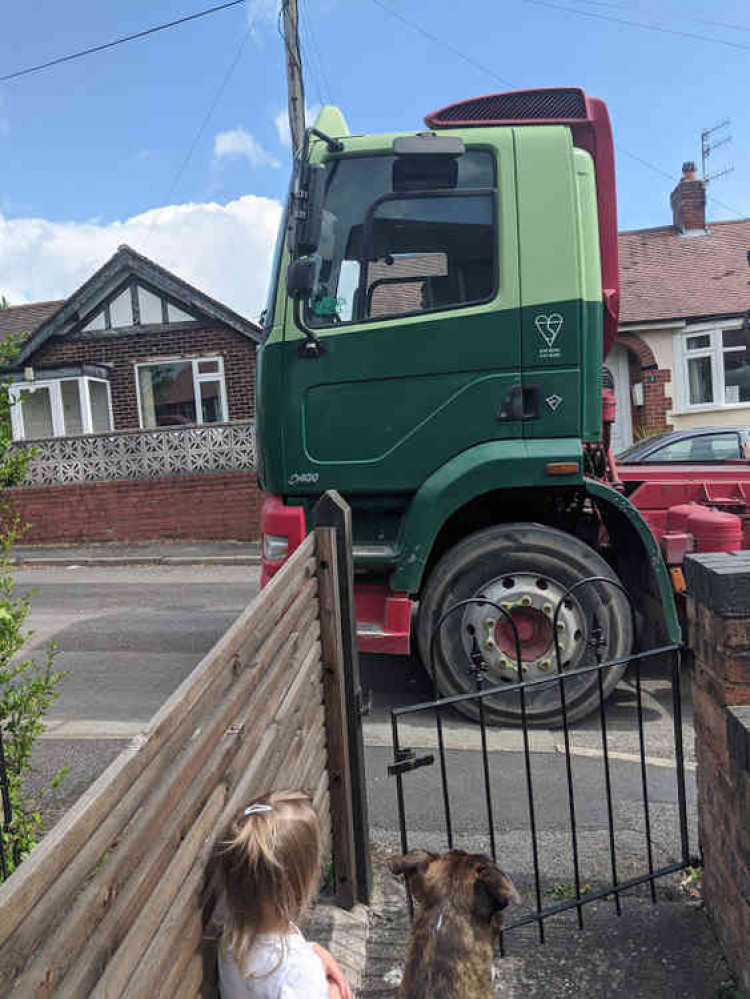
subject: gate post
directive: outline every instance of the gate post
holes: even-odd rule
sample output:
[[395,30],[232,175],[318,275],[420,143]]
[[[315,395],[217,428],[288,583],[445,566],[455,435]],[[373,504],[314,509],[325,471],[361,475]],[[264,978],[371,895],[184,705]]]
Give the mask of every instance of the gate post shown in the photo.
[[705,901],[731,966],[744,989],[750,989],[750,551],[733,554],[715,553],[687,557],[685,566],[688,594],[689,644],[694,653],[693,686],[694,725],[697,766],[699,834],[703,855],[703,889]]
[[[337,889],[343,907],[350,907],[356,902],[369,904],[371,887],[368,819],[363,739],[361,719],[362,699],[355,613],[351,510],[337,491],[327,491],[312,510],[318,544],[321,626],[326,695],[326,713],[330,707],[341,716],[340,730],[331,747],[338,759],[329,764],[340,776],[337,789],[331,783],[331,804]],[[321,570],[321,558],[328,563],[331,571]]]

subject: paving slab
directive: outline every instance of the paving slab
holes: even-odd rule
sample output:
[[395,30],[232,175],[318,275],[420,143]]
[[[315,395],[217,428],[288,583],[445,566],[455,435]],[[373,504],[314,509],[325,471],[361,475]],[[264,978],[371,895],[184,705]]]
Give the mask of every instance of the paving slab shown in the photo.
[[[647,889],[629,893],[622,900],[623,916],[617,917],[612,901],[591,903],[585,907],[585,930],[578,930],[574,916],[567,914],[546,922],[546,944],[540,945],[536,928],[524,927],[505,934],[504,954],[495,959],[495,996],[510,999],[544,999],[554,996],[568,996],[583,999],[715,999],[732,994],[732,977],[702,905],[682,894],[674,884],[658,890],[658,905],[652,905]],[[389,999],[395,995],[401,976],[409,933],[408,911],[402,881],[392,876],[385,866],[386,851],[376,844],[373,856],[374,886],[366,969],[360,999]]]
[[369,930],[369,909],[362,905],[356,905],[349,912],[337,906],[332,898],[323,896],[318,901],[309,920],[304,927],[306,937],[329,950],[342,968],[355,995],[360,994],[364,978],[366,962],[366,949]]

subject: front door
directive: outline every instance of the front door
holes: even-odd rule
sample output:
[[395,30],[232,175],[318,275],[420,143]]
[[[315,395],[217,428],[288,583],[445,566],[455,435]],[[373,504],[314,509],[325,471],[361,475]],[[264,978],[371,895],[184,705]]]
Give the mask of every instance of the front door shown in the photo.
[[621,345],[615,345],[610,351],[606,359],[605,364],[613,378],[616,404],[616,417],[612,429],[612,448],[615,455],[621,452],[632,445],[633,441],[631,401],[630,396],[630,381],[628,357],[628,351]]

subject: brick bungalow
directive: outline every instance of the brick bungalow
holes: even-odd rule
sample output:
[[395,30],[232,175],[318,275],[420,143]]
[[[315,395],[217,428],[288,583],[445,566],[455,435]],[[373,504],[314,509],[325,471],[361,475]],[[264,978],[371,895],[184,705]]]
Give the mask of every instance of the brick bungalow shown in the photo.
[[748,254],[750,247],[750,219],[706,224],[706,183],[696,177],[694,163],[685,163],[682,178],[671,195],[672,225],[620,233],[619,244],[622,295],[621,324],[617,343],[606,360],[615,379],[618,408],[615,451],[628,446],[636,437],[672,428],[750,425],[750,327],[746,318],[750,305]]
[[32,442],[37,451],[26,484],[12,492],[14,501],[31,528],[26,541],[135,540],[171,537],[247,538],[256,536],[259,495],[255,484],[253,419],[256,348],[261,336],[258,326],[127,246],[123,246],[68,299],[13,307],[0,311],[0,336],[28,331],[29,335],[9,372],[16,404],[12,409],[13,439]]

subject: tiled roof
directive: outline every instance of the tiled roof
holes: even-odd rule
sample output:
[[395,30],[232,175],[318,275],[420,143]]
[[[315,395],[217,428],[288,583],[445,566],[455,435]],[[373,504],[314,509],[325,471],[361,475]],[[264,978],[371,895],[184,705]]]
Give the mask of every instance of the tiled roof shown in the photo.
[[31,333],[58,310],[63,305],[65,300],[54,300],[56,301],[38,302],[18,306],[14,306],[0,310],[0,339],[11,334],[17,334],[26,332]]
[[746,256],[750,246],[750,219],[709,224],[707,234],[682,235],[672,226],[619,233],[619,244],[621,285],[621,323],[647,322],[677,318],[691,318],[742,313],[750,308],[750,271]]
[[66,300],[36,303],[0,311],[0,337],[11,333],[30,332],[30,336],[14,359],[14,367],[20,367],[51,336],[65,336],[79,320],[79,309],[90,309],[97,304],[95,300],[97,294],[103,295],[110,290],[112,281],[130,276],[143,279],[180,303],[185,302],[187,308],[211,319],[216,320],[257,343],[261,341],[261,329],[256,323],[240,315],[126,245],[121,245],[115,254]]

